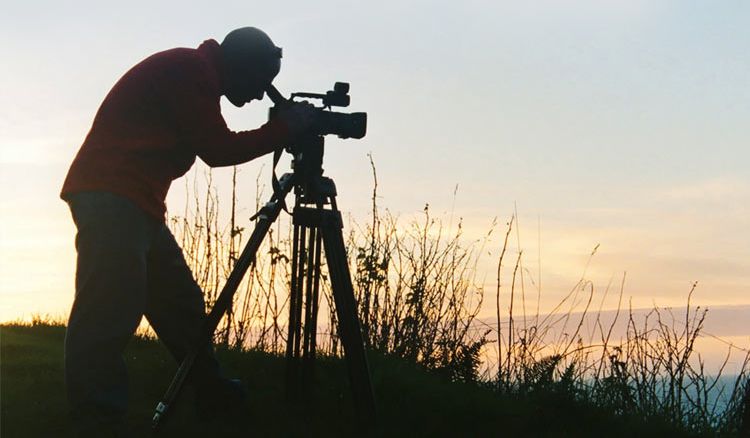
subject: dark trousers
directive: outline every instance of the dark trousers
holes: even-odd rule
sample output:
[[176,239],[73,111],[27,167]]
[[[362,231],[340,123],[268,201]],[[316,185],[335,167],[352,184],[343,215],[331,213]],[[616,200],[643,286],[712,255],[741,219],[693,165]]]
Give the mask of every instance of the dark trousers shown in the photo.
[[[176,360],[181,361],[200,333],[205,316],[203,295],[183,257],[181,249],[164,223],[149,216],[127,198],[105,192],[86,192],[73,195],[68,200],[77,230],[75,245],[77,250],[76,292],[67,328],[65,343],[65,374],[67,391],[74,421],[81,430],[101,424],[121,421],[127,406],[127,373],[122,353],[144,315]],[[196,381],[207,382],[218,378],[218,365],[209,346],[198,358],[191,377]]]

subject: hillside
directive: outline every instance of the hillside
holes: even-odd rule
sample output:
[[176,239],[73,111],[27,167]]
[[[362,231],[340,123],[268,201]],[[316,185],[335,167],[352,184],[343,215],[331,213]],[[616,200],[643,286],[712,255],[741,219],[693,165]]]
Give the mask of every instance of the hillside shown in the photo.
[[[371,357],[371,364],[379,412],[376,436],[640,436],[688,436],[655,420],[630,419],[618,417],[595,407],[574,401],[570,396],[555,391],[523,397],[501,396],[475,385],[450,383],[399,360]],[[228,375],[241,378],[247,383],[249,399],[244,415],[207,423],[193,419],[191,395],[187,392],[161,436],[358,436],[365,432],[355,424],[342,361],[329,359],[319,361],[317,401],[304,409],[287,405],[283,399],[283,358],[259,352],[218,351]],[[40,325],[36,327],[5,325],[0,327],[1,353],[0,394],[1,425],[0,434],[4,437],[70,437],[70,425],[66,416],[62,367],[64,327]],[[157,341],[136,338],[130,343],[126,355],[130,371],[131,403],[130,422],[135,436],[150,436],[149,423],[153,408],[169,383],[177,366]]]

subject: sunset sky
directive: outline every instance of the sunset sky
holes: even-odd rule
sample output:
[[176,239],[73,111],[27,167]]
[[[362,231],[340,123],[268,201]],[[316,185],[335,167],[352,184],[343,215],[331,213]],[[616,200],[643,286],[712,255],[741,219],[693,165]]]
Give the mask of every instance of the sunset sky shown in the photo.
[[[704,306],[738,306],[750,303],[750,2],[548,0],[535,2],[475,1],[435,2],[229,2],[188,5],[184,2],[10,2],[0,16],[0,45],[3,63],[0,73],[0,181],[0,321],[29,317],[36,313],[65,317],[72,302],[75,265],[74,228],[67,206],[58,196],[65,174],[104,96],[125,70],[154,52],[175,47],[196,47],[207,38],[221,40],[228,31],[248,24],[265,30],[284,51],[282,70],[275,83],[282,92],[328,90],[336,80],[351,82],[352,110],[369,112],[368,136],[360,141],[329,139],[324,168],[339,186],[339,205],[355,218],[366,219],[372,183],[367,153],[372,153],[378,170],[380,203],[408,222],[428,203],[437,216],[447,218],[450,210],[464,219],[468,239],[483,236],[496,216],[501,225],[518,209],[520,234],[513,234],[512,251],[523,248],[530,277],[542,281],[542,309],[549,309],[576,283],[594,246],[600,245],[587,274],[599,290],[628,272],[625,293],[636,307],[683,305],[693,282],[699,282],[692,300]],[[265,121],[268,100],[238,110],[222,100],[226,121],[235,130],[255,128]],[[241,166],[241,192],[246,219],[254,202],[256,174],[267,183],[270,156]],[[498,227],[483,265],[490,288],[503,226]],[[183,180],[174,183],[168,199],[170,211],[179,211],[185,196]],[[215,170],[215,183],[225,192],[232,172],[229,168]],[[743,338],[750,339],[750,321]]]

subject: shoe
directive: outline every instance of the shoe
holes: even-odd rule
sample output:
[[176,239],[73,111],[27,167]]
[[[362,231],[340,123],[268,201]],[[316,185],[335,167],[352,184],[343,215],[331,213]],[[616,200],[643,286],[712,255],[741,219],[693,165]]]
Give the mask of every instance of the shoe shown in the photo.
[[213,419],[227,414],[231,414],[236,412],[244,407],[247,397],[247,392],[243,382],[238,379],[233,379],[219,378],[211,384],[206,384],[196,387],[195,396],[195,401],[196,413],[199,418],[205,420]]

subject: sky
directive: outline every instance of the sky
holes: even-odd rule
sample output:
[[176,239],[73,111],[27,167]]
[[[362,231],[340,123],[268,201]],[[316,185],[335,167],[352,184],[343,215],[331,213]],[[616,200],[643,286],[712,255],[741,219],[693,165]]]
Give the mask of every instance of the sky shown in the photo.
[[[175,47],[196,47],[207,38],[221,40],[228,31],[248,24],[265,30],[284,51],[282,70],[275,83],[281,91],[326,91],[337,81],[351,82],[352,111],[368,111],[368,135],[360,141],[328,139],[324,169],[338,183],[340,207],[356,218],[367,218],[372,184],[368,152],[377,164],[379,204],[407,222],[429,204],[437,217],[462,216],[468,240],[485,234],[496,217],[500,224],[482,266],[491,285],[502,225],[517,211],[518,232],[511,240],[511,251],[523,249],[528,275],[543,285],[541,309],[550,309],[577,282],[593,248],[599,245],[586,274],[599,291],[628,272],[624,293],[634,307],[683,305],[693,282],[698,281],[692,302],[718,308],[750,304],[750,28],[750,2],[545,0],[534,2],[500,1],[266,2],[228,1],[217,4],[176,2],[14,2],[4,5],[0,21],[0,184],[0,322],[44,313],[64,318],[72,304],[75,266],[74,228],[67,206],[58,197],[62,181],[103,97],[123,73],[149,54]],[[223,101],[223,113],[232,130],[251,129],[265,122],[268,100],[238,109]],[[270,156],[241,166],[241,191],[249,217],[258,173],[267,182]],[[169,211],[180,211],[185,194],[182,180],[175,182],[168,198]],[[226,190],[232,169],[214,170],[219,190]],[[199,163],[190,176],[199,178],[204,168]]]

